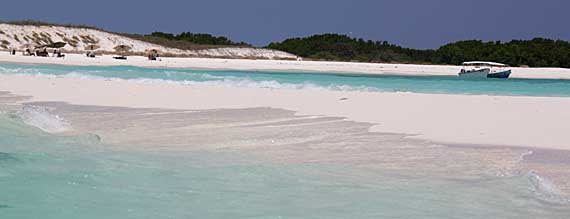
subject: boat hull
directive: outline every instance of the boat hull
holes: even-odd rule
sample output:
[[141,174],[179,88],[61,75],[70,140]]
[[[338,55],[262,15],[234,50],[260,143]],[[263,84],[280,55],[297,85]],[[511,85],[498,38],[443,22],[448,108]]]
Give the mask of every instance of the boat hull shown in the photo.
[[467,72],[463,72],[459,73],[459,76],[463,78],[509,78],[510,74],[511,74],[511,70],[508,70],[499,72],[495,72],[491,73],[488,69],[484,69],[480,70]]
[[498,72],[494,73],[489,73],[487,76],[487,78],[509,78],[510,74],[511,74],[511,70],[507,70],[507,71]]
[[487,78],[490,71],[488,70],[490,69],[482,69],[480,70],[464,72],[459,73],[459,76],[462,78]]

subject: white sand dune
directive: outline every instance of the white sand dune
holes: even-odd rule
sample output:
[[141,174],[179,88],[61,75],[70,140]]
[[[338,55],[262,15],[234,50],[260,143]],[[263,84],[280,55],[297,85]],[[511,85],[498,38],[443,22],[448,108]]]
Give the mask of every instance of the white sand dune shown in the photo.
[[133,48],[129,51],[137,53],[143,53],[151,49],[156,49],[163,53],[192,56],[207,57],[253,58],[268,59],[295,59],[296,56],[285,52],[267,49],[253,48],[235,48],[237,47],[199,50],[182,50],[173,48],[169,48],[133,39],[123,36],[98,30],[85,28],[76,28],[57,26],[41,26],[0,24],[0,49],[5,49],[9,48],[20,49],[37,45],[41,45],[48,44],[52,42],[66,42],[67,44],[63,49],[69,52],[84,53],[88,45],[98,45],[96,51],[105,52],[115,52],[115,47],[119,45],[126,45]]

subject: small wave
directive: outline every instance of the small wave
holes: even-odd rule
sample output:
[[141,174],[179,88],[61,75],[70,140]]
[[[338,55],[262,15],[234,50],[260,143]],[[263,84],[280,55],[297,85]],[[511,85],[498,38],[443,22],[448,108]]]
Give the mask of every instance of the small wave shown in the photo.
[[[211,80],[200,81],[188,80],[176,80],[147,78],[125,79],[115,77],[98,76],[96,75],[86,74],[79,72],[71,72],[69,73],[60,75],[37,73],[31,74],[34,76],[48,78],[71,78],[87,80],[123,81],[145,84],[166,84],[189,85],[202,85],[222,87],[234,87],[257,88],[280,89],[298,89],[321,90],[346,91],[355,91],[364,92],[379,91],[378,89],[371,87],[364,86],[338,85],[335,84],[326,86],[316,84],[312,82],[308,81],[301,83],[283,83],[276,80],[265,80],[257,81],[247,77],[223,76],[216,76],[208,75],[203,77]],[[31,75],[26,73],[21,73],[18,75]]]
[[14,162],[19,161],[13,154],[9,153],[0,152],[0,164],[10,162]]
[[524,160],[526,156],[530,156],[534,154],[534,151],[530,150],[528,150],[528,151],[521,154],[519,158],[519,162],[525,161]]
[[167,78],[165,79],[175,78],[178,76],[183,76],[204,80],[222,80],[229,77],[234,77],[232,76],[222,76],[214,75],[206,73],[192,72],[188,72],[172,70],[165,70],[161,71],[157,70],[157,71],[152,72],[152,74],[162,74]]
[[38,69],[34,68],[12,68],[4,67],[0,66],[0,72],[4,73],[19,74],[39,74],[42,72]]
[[570,198],[563,195],[562,191],[551,181],[547,178],[543,177],[539,175],[534,171],[530,171],[527,175],[527,177],[531,186],[530,190],[541,200],[554,203],[561,204],[570,204]]
[[50,112],[47,108],[38,106],[30,105],[24,105],[22,109],[15,114],[27,124],[38,128],[46,132],[51,133],[60,133],[72,130],[72,128],[69,122],[57,115]]
[[[92,80],[119,81],[124,81],[147,84],[164,83],[186,85],[203,85],[223,87],[236,87],[257,88],[280,89],[299,89],[322,90],[345,91],[359,91],[363,92],[382,91],[376,88],[367,86],[357,86],[333,83],[325,85],[319,84],[309,81],[290,83],[281,82],[277,80],[255,80],[248,77],[229,75],[218,75],[206,73],[177,71],[178,70],[160,70],[152,69],[152,72],[147,72],[148,76],[140,75],[136,76],[131,74],[124,76],[131,77],[137,77],[127,79],[122,77],[112,76],[102,76],[103,71],[95,69],[76,69],[66,72],[60,69],[44,69],[32,67],[6,67],[0,66],[0,72],[4,73],[27,76],[31,75],[36,77],[51,78],[72,78]],[[119,76],[121,72],[136,71],[132,69],[124,69],[118,70],[114,69]],[[176,76],[181,77],[179,81]]]

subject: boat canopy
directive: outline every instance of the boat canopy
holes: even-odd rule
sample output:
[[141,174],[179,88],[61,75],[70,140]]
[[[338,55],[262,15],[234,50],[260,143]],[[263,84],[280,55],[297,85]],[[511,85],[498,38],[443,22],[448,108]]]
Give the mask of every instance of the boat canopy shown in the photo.
[[465,66],[482,66],[499,67],[507,67],[507,65],[500,63],[493,62],[477,61],[471,61],[469,62],[463,62],[462,64]]

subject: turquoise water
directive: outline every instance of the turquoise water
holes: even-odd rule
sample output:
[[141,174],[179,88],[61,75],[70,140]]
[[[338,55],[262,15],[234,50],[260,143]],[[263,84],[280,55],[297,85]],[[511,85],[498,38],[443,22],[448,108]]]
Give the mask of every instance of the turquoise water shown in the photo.
[[149,83],[174,82],[185,84],[206,84],[224,86],[256,87],[302,89],[321,89],[367,91],[435,93],[491,95],[538,96],[570,96],[570,80],[506,79],[498,79],[470,80],[463,79],[453,76],[397,76],[381,75],[377,76],[363,75],[332,74],[265,72],[235,71],[193,70],[173,69],[156,69],[121,66],[117,67],[78,67],[51,65],[0,64],[0,73],[54,75],[68,77],[99,77],[130,80]]
[[[566,199],[554,199],[537,189],[536,176],[524,173],[511,175],[461,179],[450,176],[393,172],[394,167],[368,169],[366,159],[353,162],[331,159],[332,162],[276,162],[258,157],[244,150],[221,149],[198,151],[162,151],[120,150],[116,148],[137,148],[136,145],[105,145],[100,142],[100,137],[92,134],[63,136],[46,133],[23,122],[21,112],[0,113],[0,218],[111,218],[399,218],[568,218],[570,207]],[[497,95],[570,96],[570,81],[556,80],[461,80],[455,77],[430,77],[372,76],[332,74],[282,73],[198,70],[154,69],[130,67],[78,67],[42,65],[0,64],[0,74],[26,74],[51,77],[103,78],[113,80],[131,80],[143,83],[209,84],[219,86],[264,87],[270,88],[387,91],[403,91],[427,93],[451,93]],[[413,150],[402,140],[383,144],[396,144],[393,151]],[[449,158],[450,170],[457,168],[458,163]],[[393,157],[393,161],[385,161],[386,165],[409,157]],[[262,133],[258,136],[279,137],[274,133]],[[356,137],[355,144],[365,139]],[[372,154],[383,151],[370,149]]]
[[367,172],[355,166],[346,164],[326,164],[302,163],[278,164],[257,159],[246,154],[231,150],[175,153],[177,152],[144,152],[111,150],[100,144],[96,136],[88,135],[62,137],[48,134],[22,123],[18,117],[10,114],[0,115],[0,218],[164,218],[563,218],[570,214],[570,208],[566,205],[547,202],[537,198],[535,193],[529,189],[529,179],[525,176],[520,176],[479,180],[449,180],[425,177],[418,178],[387,174],[381,171]]

